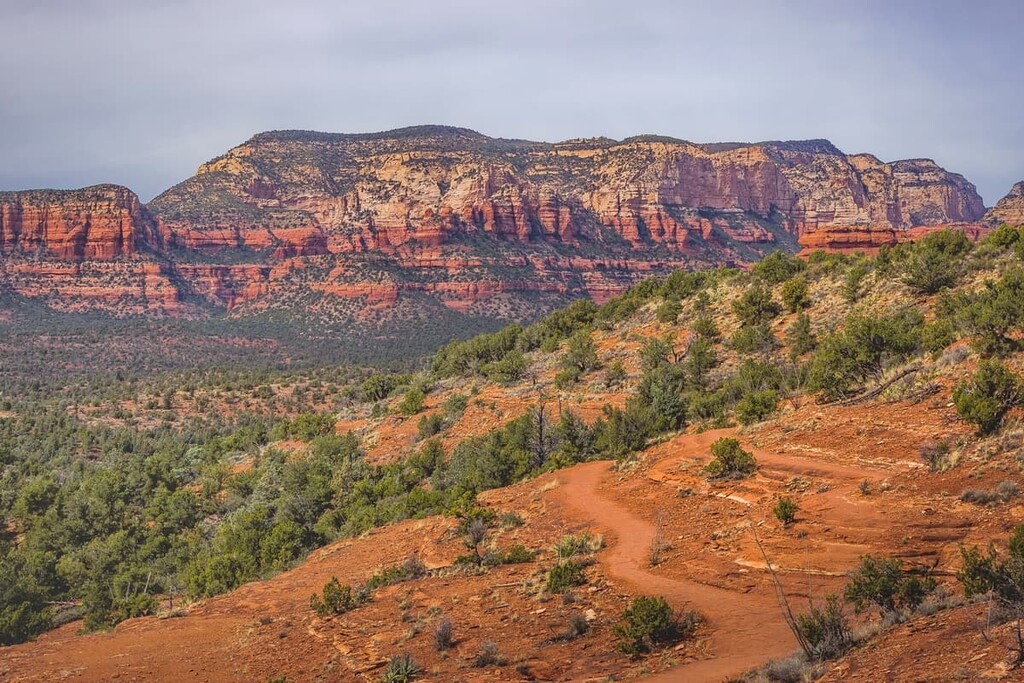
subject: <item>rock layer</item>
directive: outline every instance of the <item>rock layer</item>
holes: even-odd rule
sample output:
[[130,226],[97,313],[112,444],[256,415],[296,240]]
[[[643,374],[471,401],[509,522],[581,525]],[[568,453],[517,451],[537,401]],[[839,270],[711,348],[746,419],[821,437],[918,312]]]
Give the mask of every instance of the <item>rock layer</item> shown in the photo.
[[171,188],[144,207],[128,189],[106,184],[81,190],[0,193],[0,287],[45,299],[59,308],[99,308],[122,313],[199,314],[206,304],[244,313],[285,307],[320,315],[347,301],[364,301],[372,310],[385,309],[405,294],[431,297],[454,311],[509,318],[583,294],[603,301],[640,279],[676,268],[743,263],[778,248],[874,249],[940,226],[978,222],[985,210],[972,184],[926,159],[884,163],[869,154],[846,155],[825,140],[705,145],[652,136],[617,141],[602,138],[550,143],[495,139],[464,129],[427,126],[375,134],[346,135],[293,131],[263,133],[201,166],[195,176]]
[[1003,198],[991,209],[986,213],[986,220],[994,225],[1007,224],[1013,226],[1024,226],[1024,180],[1015,184],[1008,195]]

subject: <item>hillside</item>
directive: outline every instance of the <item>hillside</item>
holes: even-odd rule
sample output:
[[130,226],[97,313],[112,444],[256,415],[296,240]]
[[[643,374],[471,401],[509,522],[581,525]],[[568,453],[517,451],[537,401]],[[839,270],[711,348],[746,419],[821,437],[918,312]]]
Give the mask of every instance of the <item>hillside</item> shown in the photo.
[[[419,680],[806,680],[1017,680],[1013,615],[1022,599],[1000,579],[1018,572],[1020,508],[1024,235],[1005,226],[975,244],[956,231],[942,231],[869,257],[817,252],[802,261],[778,252],[745,271],[726,268],[647,281],[599,307],[582,300],[527,327],[516,326],[439,349],[428,368],[402,375],[363,372],[237,376],[153,375],[70,401],[31,396],[4,404],[1,502],[8,531],[0,557],[0,637],[9,643],[43,631],[37,640],[2,650],[0,673],[13,681],[193,678],[210,681],[397,680],[405,652],[420,666]],[[661,596],[687,614],[672,636],[632,639],[623,612],[641,595]],[[811,658],[789,657],[799,647],[779,605],[779,591],[798,617]],[[317,613],[309,595],[328,600],[330,578],[339,579],[339,608]],[[960,551],[992,543],[995,556]]]
[[989,218],[972,183],[924,158],[886,163],[869,154],[846,155],[827,141],[701,144],[657,136],[544,143],[492,138],[465,129],[424,126],[372,134],[333,134],[296,131],[265,132],[202,165],[194,175],[143,206],[129,189],[104,185],[72,191],[0,192],[0,314],[41,305],[58,311],[146,319],[219,319],[276,326],[316,342],[346,334],[378,348],[380,340],[425,339],[427,348],[451,339],[430,323],[441,318],[461,335],[492,330],[506,322],[530,320],[582,296],[601,303],[649,276],[663,277],[675,269],[748,263],[775,249],[875,250],[953,224],[976,236],[1001,220],[1007,201]]

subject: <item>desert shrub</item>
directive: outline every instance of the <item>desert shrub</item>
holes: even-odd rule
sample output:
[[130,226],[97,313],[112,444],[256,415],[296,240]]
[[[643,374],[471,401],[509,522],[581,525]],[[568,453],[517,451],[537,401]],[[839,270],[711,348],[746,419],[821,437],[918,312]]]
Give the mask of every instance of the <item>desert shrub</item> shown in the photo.
[[633,600],[623,613],[620,622],[612,628],[619,641],[619,650],[634,658],[651,651],[659,645],[675,643],[691,635],[699,621],[695,612],[689,612],[683,615],[676,614],[663,597],[642,596]]
[[619,461],[625,459],[635,452],[641,450],[646,444],[647,439],[653,432],[654,415],[649,406],[634,397],[628,400],[624,410],[605,404],[602,417],[594,424],[595,447],[598,451]]
[[952,321],[946,318],[922,325],[921,332],[921,342],[922,348],[936,359],[951,344],[956,341],[958,337],[956,329]]
[[680,301],[675,298],[667,298],[657,307],[656,316],[658,322],[665,324],[671,324],[676,322],[682,309]]
[[549,573],[546,586],[548,591],[552,593],[563,593],[571,588],[585,584],[587,580],[581,564],[573,560],[568,560],[553,566]]
[[858,314],[849,316],[842,331],[825,338],[819,345],[812,360],[809,381],[812,390],[821,391],[830,399],[837,399],[849,395],[856,384],[870,378],[880,379],[885,368],[910,356],[919,349],[922,320],[922,314],[916,310],[909,310],[887,316],[862,315]]
[[431,368],[434,373],[441,376],[466,376],[480,372],[489,364],[499,361],[516,348],[524,331],[518,324],[513,324],[495,333],[479,335],[465,341],[454,341],[438,349],[433,358]]
[[843,284],[842,293],[845,300],[849,303],[854,303],[860,299],[862,292],[862,288],[863,282],[870,271],[864,265],[855,265],[848,270]]
[[768,324],[782,311],[780,305],[774,300],[770,291],[759,283],[747,289],[738,299],[732,302],[732,310],[743,327]]
[[496,643],[492,642],[482,642],[474,661],[474,666],[481,668],[492,666],[502,666],[507,662],[500,653],[500,649]]
[[814,350],[817,344],[816,338],[813,332],[810,317],[805,313],[800,313],[794,321],[787,329],[785,334],[786,344],[790,350],[790,356],[794,358],[801,356]]
[[672,353],[673,349],[671,342],[665,339],[650,337],[638,351],[641,368],[644,372],[649,372],[660,367],[668,362],[668,356]]
[[438,651],[445,651],[451,648],[454,642],[454,628],[452,623],[447,617],[442,617],[435,625],[432,633],[435,649]]
[[794,277],[783,284],[780,294],[783,304],[788,311],[795,312],[807,308],[811,303],[807,281],[805,277]]
[[509,511],[501,514],[498,518],[498,523],[501,528],[505,530],[509,530],[523,526],[525,522],[521,515],[514,511]]
[[696,317],[693,322],[691,328],[694,335],[698,338],[705,339],[713,343],[718,341],[721,337],[721,333],[714,319],[710,315],[702,314]]
[[553,548],[557,557],[561,560],[566,560],[585,555],[592,554],[600,550],[603,544],[603,539],[588,532],[583,532],[576,534],[568,534],[564,536],[556,542]]
[[563,369],[574,369],[582,373],[595,369],[600,366],[594,343],[589,329],[580,329],[569,338],[566,350],[559,362]]
[[975,292],[960,292],[943,298],[940,302],[940,313],[962,327],[972,338],[972,344],[981,355],[1005,355],[1020,348],[1019,334],[1024,328],[1024,270],[1016,266],[1007,270],[998,280],[986,282],[983,288]]
[[408,683],[418,677],[422,671],[422,667],[418,663],[409,653],[402,653],[404,654],[392,656],[384,672],[379,680],[382,683]]
[[663,282],[660,289],[662,296],[679,300],[691,297],[703,288],[708,282],[710,275],[705,271],[690,272],[680,269],[671,273]]
[[427,570],[425,566],[417,556],[411,556],[402,563],[377,571],[362,584],[361,588],[363,592],[368,592],[378,588],[420,578],[426,574]]
[[796,515],[799,509],[797,503],[790,497],[785,496],[780,497],[773,509],[773,514],[784,526],[788,526],[796,520]]
[[692,387],[702,389],[707,387],[709,371],[718,365],[719,360],[712,341],[708,338],[702,336],[694,339],[690,344],[682,367],[685,373],[686,382]]
[[836,657],[847,651],[853,644],[849,620],[844,611],[842,602],[837,595],[831,594],[826,597],[824,607],[819,607],[812,604],[807,612],[795,615],[795,627],[807,647],[809,656],[821,661]]
[[998,429],[1007,413],[1013,408],[1021,404],[1022,399],[1020,378],[997,360],[988,360],[981,363],[969,382],[958,386],[954,389],[953,398],[957,411],[961,418],[975,425],[979,435],[991,434]]
[[684,368],[674,364],[664,364],[643,374],[636,390],[636,395],[631,399],[642,403],[650,412],[649,428],[655,432],[660,432],[679,429],[685,425],[686,413],[686,403],[683,394],[685,383]]
[[424,409],[425,395],[423,391],[415,387],[410,389],[406,392],[398,406],[398,410],[403,414],[407,416],[415,415]]
[[798,257],[789,255],[782,251],[775,251],[754,264],[751,270],[752,274],[770,284],[777,284],[785,282],[806,269],[806,263]]
[[584,615],[577,612],[570,615],[565,629],[559,637],[562,640],[574,640],[587,634],[590,630],[590,624]]
[[580,380],[582,373],[577,367],[566,367],[557,372],[554,378],[554,384],[557,389],[564,390],[569,389]]
[[502,384],[510,384],[522,378],[528,366],[528,362],[523,353],[515,349],[506,354],[500,359],[484,365],[482,369],[483,374],[493,381]]
[[359,599],[351,586],[341,584],[336,577],[332,577],[324,587],[321,595],[313,594],[310,599],[310,608],[319,616],[324,617],[335,614],[341,614],[355,608],[359,605]]
[[956,283],[962,271],[963,256],[972,249],[972,243],[961,230],[943,230],[931,233],[909,247],[908,254],[903,264],[903,282],[919,293],[933,294]]
[[395,375],[380,373],[376,373],[366,378],[360,385],[360,391],[362,396],[365,401],[379,401],[388,397],[398,384],[398,379]]
[[741,354],[767,354],[777,349],[778,341],[768,324],[758,324],[760,325],[744,326],[737,329],[730,338],[729,343],[733,350]]
[[469,397],[461,393],[454,393],[446,397],[442,405],[442,411],[447,419],[455,419],[464,412],[468,405]]
[[519,564],[533,561],[536,556],[536,552],[521,544],[513,544],[500,554],[500,564]]
[[1019,486],[1013,481],[1006,480],[999,483],[994,489],[990,490],[971,488],[965,489],[960,496],[961,501],[979,505],[993,505],[1006,502],[1016,497],[1019,493]]
[[419,440],[426,440],[444,430],[446,426],[446,421],[440,413],[434,412],[421,416],[417,424],[417,434]]
[[1002,610],[1015,621],[1013,629],[1014,639],[1010,649],[1016,654],[1015,667],[1024,664],[1024,630],[1021,625],[1024,618],[1024,525],[1017,525],[1010,534],[1007,552],[1001,558],[992,544],[985,553],[976,546],[970,547],[961,546],[960,551],[963,564],[957,575],[967,598],[978,596],[991,596]]
[[1020,241],[1021,234],[1019,229],[1003,224],[994,230],[987,235],[978,246],[989,246],[999,250],[1005,250],[1016,246]]
[[19,555],[3,552],[6,550],[0,541],[0,646],[12,645],[32,638],[50,628],[52,610],[46,603],[46,598],[42,588],[28,570],[26,559]]
[[892,558],[877,558],[870,555],[866,555],[861,558],[861,562],[851,575],[845,590],[845,596],[859,612],[871,605],[876,606],[883,615],[906,613],[918,606],[935,587],[935,581],[929,577],[921,577],[904,571],[899,560]]
[[764,420],[775,412],[779,399],[779,395],[777,391],[771,389],[767,390],[745,393],[736,404],[734,409],[737,421],[744,425],[749,425]]
[[623,364],[621,360],[614,360],[605,368],[605,385],[609,388],[619,387],[626,378],[626,372]]
[[704,469],[712,478],[736,478],[751,475],[756,468],[756,460],[752,454],[742,449],[740,442],[733,438],[720,438],[711,445],[711,451],[714,458]]

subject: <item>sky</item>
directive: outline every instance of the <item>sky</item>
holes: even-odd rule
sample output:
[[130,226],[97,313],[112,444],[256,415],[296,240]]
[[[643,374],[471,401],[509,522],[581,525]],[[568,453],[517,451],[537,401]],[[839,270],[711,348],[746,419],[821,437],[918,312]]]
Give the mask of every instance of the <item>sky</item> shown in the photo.
[[927,157],[973,181],[990,206],[1024,176],[1024,78],[1019,47],[1024,11],[1021,0],[717,0],[713,3],[684,0],[372,0],[0,0],[0,189],[69,188],[110,181],[132,187],[145,201],[194,173],[197,166],[266,129],[306,129],[335,132],[370,132],[417,124],[454,124],[497,137],[555,141],[577,137],[661,134],[699,142],[826,138],[848,153],[870,152],[885,160]]

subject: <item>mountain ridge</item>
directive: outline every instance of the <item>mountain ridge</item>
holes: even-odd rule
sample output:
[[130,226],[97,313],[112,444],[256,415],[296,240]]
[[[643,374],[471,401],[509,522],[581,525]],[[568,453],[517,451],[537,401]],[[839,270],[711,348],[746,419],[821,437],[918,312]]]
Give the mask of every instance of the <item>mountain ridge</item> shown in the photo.
[[[581,295],[602,301],[646,277],[675,269],[747,263],[773,250],[874,250],[947,226],[959,226],[975,237],[993,223],[972,183],[926,159],[883,162],[871,154],[847,155],[826,140],[702,144],[656,135],[540,142],[495,138],[464,128],[428,124],[373,133],[329,133],[294,130],[261,132],[201,165],[196,173],[143,205],[131,191],[104,184],[76,191],[0,192],[0,291],[35,298],[58,310],[93,310],[120,315],[197,316],[250,316],[277,309],[299,318],[329,315],[358,326],[412,292],[423,293],[446,309],[497,320],[529,319]],[[97,189],[108,198],[98,205],[86,195]]]

